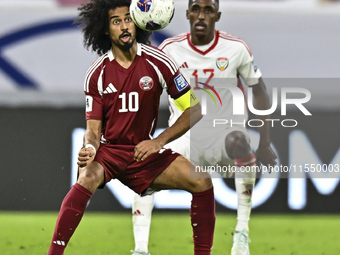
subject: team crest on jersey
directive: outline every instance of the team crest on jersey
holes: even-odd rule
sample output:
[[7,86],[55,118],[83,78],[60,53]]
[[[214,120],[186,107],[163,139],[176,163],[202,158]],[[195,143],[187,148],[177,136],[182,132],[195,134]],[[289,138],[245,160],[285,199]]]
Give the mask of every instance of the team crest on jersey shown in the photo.
[[226,68],[227,68],[229,64],[229,60],[227,58],[223,57],[221,58],[217,58],[216,63],[217,67],[222,71],[226,70]]
[[182,91],[184,89],[188,86],[188,84],[184,77],[183,78],[182,74],[177,75],[174,79],[174,81],[178,91]]
[[139,85],[142,90],[147,91],[151,89],[153,87],[154,83],[151,77],[147,76],[145,76],[141,78],[139,82]]

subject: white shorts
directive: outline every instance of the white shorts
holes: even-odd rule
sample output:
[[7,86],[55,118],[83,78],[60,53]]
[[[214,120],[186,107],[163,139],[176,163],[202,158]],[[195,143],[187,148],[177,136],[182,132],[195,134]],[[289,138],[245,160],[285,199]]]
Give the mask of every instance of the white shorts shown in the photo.
[[229,157],[226,151],[225,144],[225,139],[230,133],[235,131],[239,131],[245,134],[245,136],[249,138],[248,132],[246,128],[242,126],[235,126],[216,130],[210,134],[206,132],[201,137],[195,138],[190,139],[190,132],[175,140],[165,146],[166,148],[170,148],[174,151],[179,153],[188,159],[196,165],[203,166],[226,165],[234,165],[234,160]]

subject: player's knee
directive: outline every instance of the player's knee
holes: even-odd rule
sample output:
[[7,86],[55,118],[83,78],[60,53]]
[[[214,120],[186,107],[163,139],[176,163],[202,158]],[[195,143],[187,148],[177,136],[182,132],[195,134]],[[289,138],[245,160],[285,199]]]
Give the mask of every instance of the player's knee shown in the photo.
[[237,158],[241,158],[249,155],[252,153],[249,139],[243,132],[235,131],[228,135],[225,140],[226,147],[226,151],[227,151],[229,157],[234,159]]
[[213,187],[212,182],[210,176],[205,177],[207,178],[193,178],[189,180],[191,180],[189,189],[187,190],[192,193],[202,192],[207,190]]
[[86,169],[88,170],[85,170],[81,173],[80,174],[78,179],[78,183],[92,192],[94,192],[103,182],[103,174],[99,171],[93,171]]

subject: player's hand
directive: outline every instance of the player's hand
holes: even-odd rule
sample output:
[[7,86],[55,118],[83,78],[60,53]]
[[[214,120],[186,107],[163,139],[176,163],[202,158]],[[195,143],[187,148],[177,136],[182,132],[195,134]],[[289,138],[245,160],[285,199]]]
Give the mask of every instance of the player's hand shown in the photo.
[[152,139],[154,140],[147,140],[143,141],[136,145],[136,146],[134,150],[135,154],[134,155],[134,159],[137,161],[142,161],[146,159],[151,154],[159,152],[163,147],[163,145],[158,142],[157,139]]
[[82,148],[79,152],[78,156],[78,160],[77,165],[78,163],[79,167],[85,167],[89,164],[94,160],[95,152],[93,148],[89,147],[90,148]]
[[258,165],[261,163],[265,166],[269,167],[270,166],[272,167],[276,165],[277,164],[276,159],[277,159],[277,155],[275,153],[272,149],[270,145],[269,144],[267,145],[260,145],[256,152],[256,157]]

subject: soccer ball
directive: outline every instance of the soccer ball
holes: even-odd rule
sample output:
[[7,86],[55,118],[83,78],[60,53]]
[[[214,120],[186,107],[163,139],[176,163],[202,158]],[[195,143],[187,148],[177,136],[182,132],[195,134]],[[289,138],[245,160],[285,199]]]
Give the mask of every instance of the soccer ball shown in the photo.
[[160,30],[166,27],[171,21],[173,17],[175,9],[174,0],[132,0],[130,7],[130,12],[132,19],[136,25],[140,28],[144,30],[153,31]]

